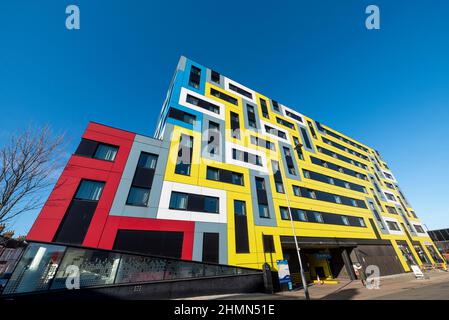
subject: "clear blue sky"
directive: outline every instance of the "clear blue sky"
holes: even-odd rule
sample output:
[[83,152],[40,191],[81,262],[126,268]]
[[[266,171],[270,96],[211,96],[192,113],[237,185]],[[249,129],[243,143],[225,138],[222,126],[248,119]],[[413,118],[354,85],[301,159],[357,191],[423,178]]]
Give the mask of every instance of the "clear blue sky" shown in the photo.
[[[449,3],[445,1],[360,1],[258,1],[250,5],[248,1],[123,1],[103,0],[75,1],[81,11],[81,31],[65,30],[65,8],[71,1],[17,1],[0,2],[0,108],[3,120],[0,129],[0,144],[12,131],[24,128],[30,123],[40,124],[49,123],[56,129],[66,130],[71,139],[68,152],[73,152],[88,121],[92,120],[151,136],[170,80],[180,55],[185,55],[344,133],[378,149],[390,165],[407,197],[429,228],[449,227],[448,209],[449,105]],[[376,3],[381,9],[381,31],[367,31],[364,26],[365,6]],[[14,225],[18,235],[27,232],[37,213],[19,219]]]

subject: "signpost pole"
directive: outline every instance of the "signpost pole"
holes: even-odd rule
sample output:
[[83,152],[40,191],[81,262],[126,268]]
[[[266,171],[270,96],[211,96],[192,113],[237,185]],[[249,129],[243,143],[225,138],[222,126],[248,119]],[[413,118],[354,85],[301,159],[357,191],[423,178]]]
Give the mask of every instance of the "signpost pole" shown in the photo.
[[[301,278],[304,290],[304,293],[306,300],[310,300],[310,298],[306,280],[302,263],[300,250],[297,239],[296,235],[296,231],[292,215],[291,210],[287,189],[285,187],[284,178],[282,174],[282,170],[279,168],[280,173],[282,177],[282,183],[283,185],[287,203],[288,211],[290,218],[296,249],[299,262]],[[299,146],[295,146],[295,148],[297,147]]]

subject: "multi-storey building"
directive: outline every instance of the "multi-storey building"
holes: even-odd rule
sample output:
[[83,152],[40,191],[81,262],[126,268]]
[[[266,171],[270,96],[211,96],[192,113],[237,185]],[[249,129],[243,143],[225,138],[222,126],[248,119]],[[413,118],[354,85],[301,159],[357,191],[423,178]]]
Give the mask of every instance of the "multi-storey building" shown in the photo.
[[297,274],[299,269],[293,235],[294,226],[308,278],[354,277],[352,264],[359,262],[364,266],[377,265],[383,275],[411,271],[411,265],[434,264],[443,262],[422,224],[402,192],[396,179],[379,152],[264,95],[248,88],[215,71],[182,57],[179,62],[164,103],[154,137],[148,137],[94,123],[89,124],[76,151],[72,156],[28,235],[28,240],[75,244],[90,247],[147,253],[178,258],[257,268],[268,262],[275,269],[277,260],[288,259],[292,274]]

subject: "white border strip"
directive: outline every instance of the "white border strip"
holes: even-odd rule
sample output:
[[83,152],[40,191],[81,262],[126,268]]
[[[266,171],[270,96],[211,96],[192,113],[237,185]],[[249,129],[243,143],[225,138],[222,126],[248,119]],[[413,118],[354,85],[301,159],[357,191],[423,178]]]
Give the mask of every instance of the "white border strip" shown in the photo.
[[[386,225],[390,233],[396,235],[402,235],[405,233],[402,230],[401,225],[397,219],[388,217],[383,217]],[[387,223],[387,221],[394,222],[397,224],[400,230],[400,231],[390,229],[390,228]]]
[[[257,105],[256,92],[251,89],[244,86],[226,77],[224,77],[224,82],[225,90],[229,91],[229,92],[254,103]],[[233,85],[238,87],[252,94],[252,99],[248,98],[248,97],[241,94],[229,88],[229,84],[233,84]]]
[[[183,87],[182,86],[179,100],[179,104],[186,107],[218,119],[225,120],[225,108],[224,104],[221,103],[202,95]],[[197,98],[211,103],[219,107],[220,113],[218,114],[203,108],[197,106],[186,101],[187,95],[188,94],[189,94]]]
[[[199,186],[168,181],[164,181],[162,188],[161,197],[157,215],[157,219],[192,221],[196,221],[218,223],[227,223],[227,199],[225,190],[215,189]],[[170,200],[172,191],[217,197],[219,198],[219,213],[217,214],[213,213],[199,212],[180,210],[169,209]]]
[[[291,143],[288,130],[282,128],[271,123],[260,120],[261,128],[260,132],[261,131],[264,134],[277,140],[288,144],[290,145],[293,143]],[[266,125],[267,125],[277,130],[284,132],[286,135],[287,139],[284,139],[280,137],[277,135],[272,134],[266,131],[265,126]]]
[[[240,167],[244,167],[264,173],[268,173],[266,156],[263,152],[248,148],[230,142],[226,142],[226,155],[225,162],[227,163],[236,165]],[[262,166],[260,166],[233,159],[232,154],[233,154],[232,150],[234,148],[243,152],[248,152],[248,153],[260,156],[262,162]]]

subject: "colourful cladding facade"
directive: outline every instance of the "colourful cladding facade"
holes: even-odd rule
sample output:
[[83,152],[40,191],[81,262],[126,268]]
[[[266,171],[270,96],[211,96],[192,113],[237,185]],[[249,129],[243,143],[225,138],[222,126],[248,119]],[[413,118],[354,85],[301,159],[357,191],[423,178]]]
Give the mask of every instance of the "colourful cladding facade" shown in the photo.
[[[81,244],[85,246],[171,255],[180,258],[259,268],[266,262],[276,269],[276,260],[287,258],[294,266],[293,233],[288,208],[290,204],[297,236],[306,258],[310,279],[322,274],[327,277],[350,276],[351,263],[380,264],[382,274],[410,271],[410,264],[436,264],[441,259],[428,235],[399,188],[396,180],[378,152],[273,100],[182,56],[163,106],[154,139],[91,123],[78,150],[72,157],[28,236],[29,240],[54,241],[76,239],[73,228],[62,228],[63,218],[68,221],[77,217],[78,208],[87,200],[74,195],[76,190],[93,190],[91,186],[79,186],[82,178],[104,182],[99,199],[93,197],[93,213],[81,223],[87,230]],[[100,148],[116,153],[114,158],[99,160],[97,156],[110,157],[112,153],[99,153]],[[66,198],[59,205],[53,204],[61,195]]]

